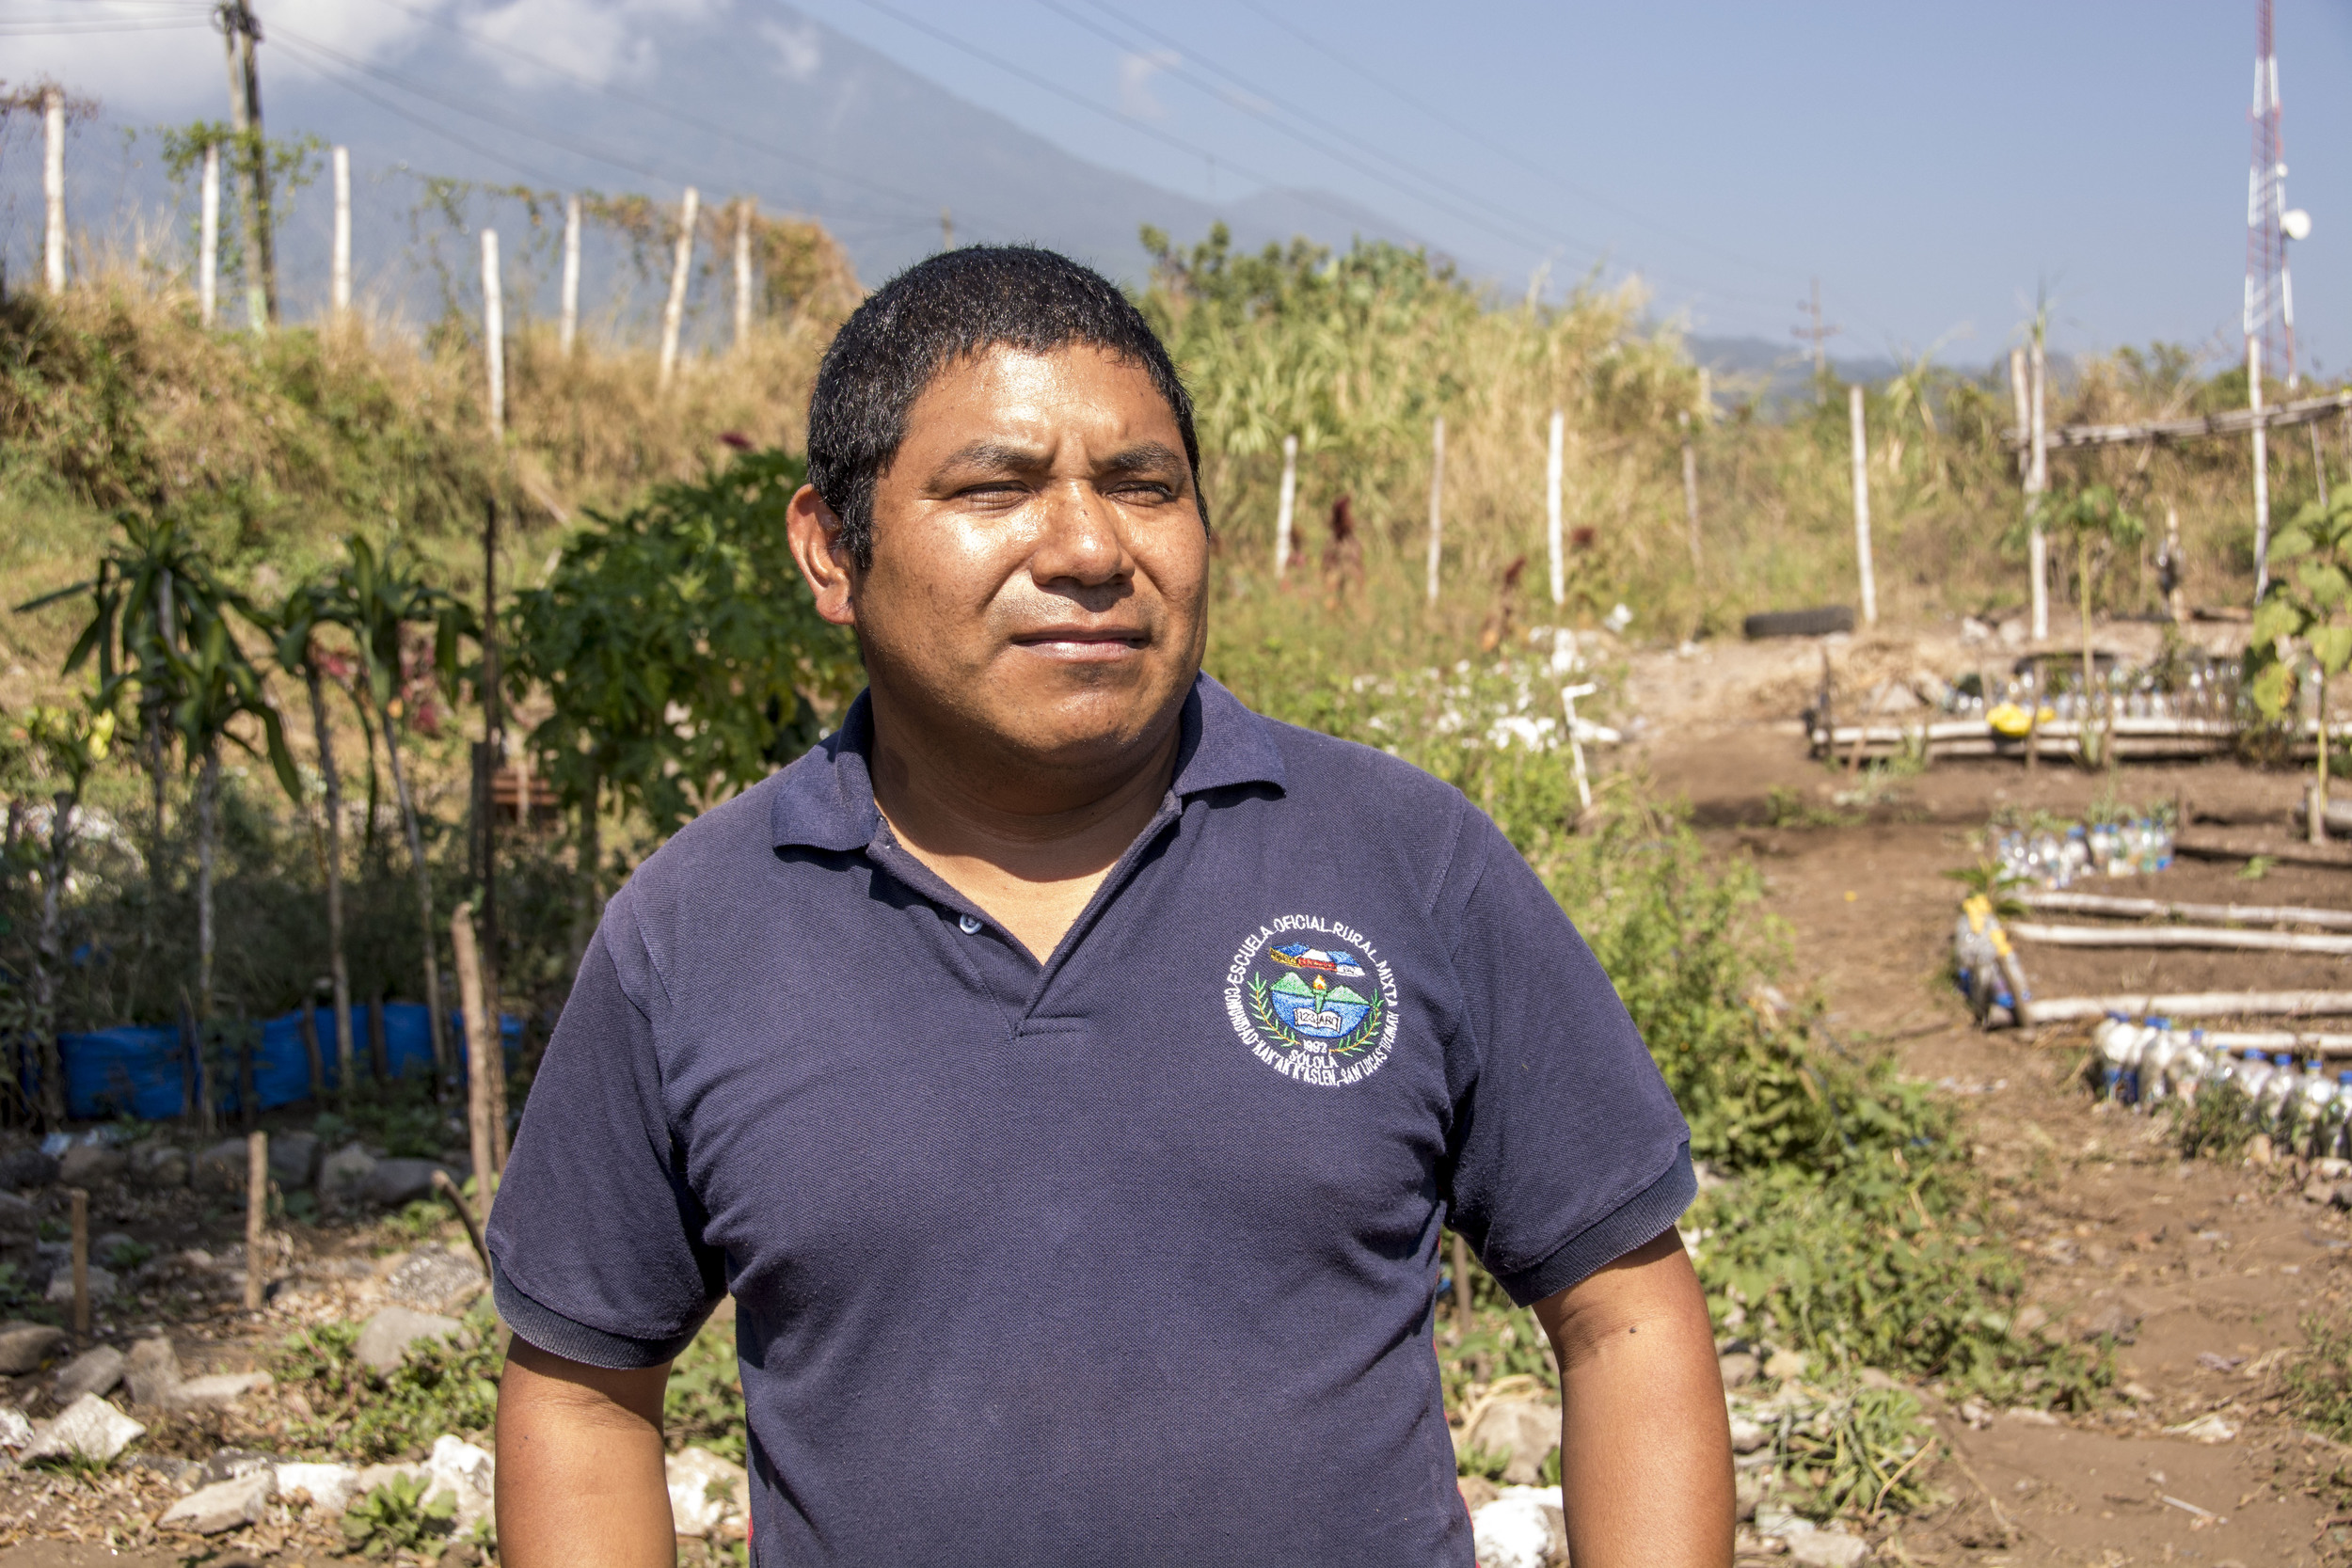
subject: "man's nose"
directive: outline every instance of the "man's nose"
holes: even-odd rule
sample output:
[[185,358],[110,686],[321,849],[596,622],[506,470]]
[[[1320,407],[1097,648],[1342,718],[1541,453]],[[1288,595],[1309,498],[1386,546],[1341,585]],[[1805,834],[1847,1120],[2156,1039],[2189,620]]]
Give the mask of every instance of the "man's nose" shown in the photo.
[[1043,523],[1030,566],[1032,579],[1041,585],[1059,579],[1093,586],[1119,579],[1132,573],[1132,565],[1119,524],[1116,510],[1089,481],[1056,481],[1042,495]]

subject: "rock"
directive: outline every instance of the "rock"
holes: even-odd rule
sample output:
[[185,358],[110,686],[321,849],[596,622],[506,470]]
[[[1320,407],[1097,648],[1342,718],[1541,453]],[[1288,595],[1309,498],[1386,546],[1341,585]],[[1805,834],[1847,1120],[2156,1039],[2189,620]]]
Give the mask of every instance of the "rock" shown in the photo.
[[386,1289],[396,1299],[425,1310],[459,1309],[487,1284],[485,1274],[470,1250],[446,1249],[435,1243],[418,1247],[387,1276]]
[[146,1432],[146,1426],[125,1416],[98,1395],[85,1394],[38,1429],[20,1458],[27,1462],[44,1458],[79,1458],[103,1465],[111,1463],[128,1445]]
[[172,1505],[157,1521],[157,1528],[212,1535],[261,1521],[278,1489],[274,1472],[264,1468],[248,1475],[201,1487]]
[[1457,1477],[1457,1491],[1463,1499],[1467,1512],[1474,1514],[1477,1509],[1500,1497],[1500,1487],[1484,1476],[1473,1476]]
[[1742,1352],[1735,1352],[1719,1356],[1719,1370],[1724,1390],[1739,1389],[1753,1381],[1761,1369],[1756,1355]]
[[275,1465],[276,1492],[282,1498],[298,1492],[307,1494],[314,1510],[340,1514],[358,1494],[357,1487],[360,1472],[351,1466],[336,1464],[289,1463]]
[[134,1147],[130,1152],[132,1182],[138,1185],[152,1188],[174,1189],[187,1186],[190,1179],[190,1162],[185,1152],[174,1145],[159,1140],[151,1140]]
[[0,1190],[0,1238],[19,1243],[35,1240],[38,1233],[39,1212],[36,1205],[13,1191]]
[[398,1368],[409,1344],[427,1338],[451,1338],[463,1326],[455,1319],[391,1306],[378,1311],[364,1323],[355,1348],[356,1356],[365,1365],[381,1373]]
[[0,1323],[0,1373],[19,1375],[38,1370],[43,1362],[62,1349],[68,1339],[65,1331],[55,1326],[16,1321]]
[[119,1231],[109,1231],[99,1236],[90,1243],[90,1256],[93,1261],[111,1269],[121,1268],[120,1259],[127,1254],[139,1254],[143,1253],[142,1245],[127,1234]]
[[689,1448],[665,1459],[665,1471],[675,1534],[708,1538],[732,1520],[739,1535],[742,1520],[748,1517],[749,1489],[746,1470],[702,1448]]
[[126,1359],[120,1351],[103,1345],[82,1354],[68,1364],[56,1376],[55,1398],[60,1405],[69,1404],[85,1394],[103,1395],[112,1391],[123,1378]]
[[1730,1421],[1730,1435],[1734,1452],[1740,1454],[1752,1453],[1764,1447],[1769,1438],[1769,1429],[1756,1420],[1743,1417],[1734,1416]]
[[364,1497],[394,1479],[429,1479],[428,1467],[420,1464],[381,1464],[361,1467],[355,1479],[352,1496],[356,1498]]
[[244,1137],[220,1140],[199,1152],[193,1164],[193,1183],[199,1190],[243,1195],[248,1186],[249,1159],[247,1145]]
[[210,1374],[184,1380],[167,1388],[159,1402],[175,1409],[227,1408],[247,1394],[266,1390],[274,1385],[270,1373],[253,1372]]
[[2122,1303],[2110,1301],[2084,1321],[2079,1336],[2085,1342],[2110,1338],[2119,1343],[2132,1343],[2143,1315]]
[[159,1336],[136,1341],[126,1358],[124,1372],[131,1402],[143,1405],[166,1404],[169,1392],[182,1383],[182,1371],[175,1351],[168,1338]]
[[275,1455],[232,1447],[219,1449],[199,1466],[192,1480],[193,1484],[199,1486],[244,1478],[265,1471],[273,1472],[278,1461]]
[[285,1192],[309,1189],[312,1183],[319,1162],[320,1142],[314,1133],[295,1132],[272,1136],[268,1151],[270,1178]]
[[1540,1398],[1523,1397],[1486,1401],[1476,1412],[1463,1437],[1468,1448],[1505,1455],[1504,1481],[1526,1486],[1537,1480],[1545,1457],[1559,1447],[1562,1426],[1561,1406]]
[[317,1180],[319,1195],[323,1201],[346,1207],[357,1202],[376,1165],[376,1160],[359,1144],[354,1141],[328,1157],[322,1163]]
[[1775,1352],[1765,1363],[1762,1370],[1765,1376],[1777,1380],[1802,1379],[1807,1368],[1807,1359],[1802,1353],[1786,1349]]
[[453,1534],[461,1538],[470,1533],[478,1520],[494,1517],[495,1500],[494,1459],[486,1450],[445,1433],[437,1439],[425,1465],[432,1482],[426,1493],[426,1501],[446,1494],[453,1498],[455,1508]]
[[447,1168],[435,1161],[405,1158],[378,1160],[358,1188],[358,1195],[364,1202],[386,1208],[399,1207],[431,1195],[434,1171]]
[[2234,1441],[2239,1429],[2217,1414],[2209,1414],[2193,1421],[2164,1429],[2167,1433],[2208,1445],[2216,1445]]
[[2275,1162],[2275,1156],[2272,1142],[2266,1133],[2256,1133],[2247,1143],[2245,1154],[2245,1164],[2260,1167],[2267,1167]]
[[1478,1509],[1471,1517],[1477,1568],[1545,1568],[1556,1552],[1565,1555],[1565,1533],[1560,1487],[1506,1486],[1496,1499]]
[[2028,1305],[2018,1311],[2011,1323],[2011,1332],[2020,1337],[2030,1335],[2050,1323],[2049,1315],[2045,1309],[2037,1305]]
[[1792,1562],[1807,1568],[1853,1568],[1870,1560],[1870,1548],[1865,1540],[1835,1530],[1810,1529],[1785,1536]]
[[1997,634],[2002,643],[2013,647],[2023,646],[2028,639],[2028,628],[2025,620],[2012,618],[2000,623],[1997,628]]
[[20,1409],[12,1406],[0,1406],[0,1446],[11,1449],[20,1449],[31,1442],[33,1435],[32,1424]]
[[58,1181],[70,1187],[88,1188],[119,1181],[128,1175],[129,1158],[121,1151],[102,1146],[75,1144],[58,1161]]
[[[105,1268],[93,1264],[87,1269],[87,1281],[89,1299],[94,1303],[110,1300],[116,1294],[118,1287],[117,1275]],[[72,1270],[69,1266],[60,1269],[52,1275],[44,1297],[51,1304],[69,1304],[74,1299]]]
[[59,1162],[54,1157],[36,1148],[18,1151],[0,1158],[0,1187],[15,1189],[54,1184],[59,1180]]
[[1750,1469],[1740,1469],[1735,1473],[1736,1518],[1742,1522],[1753,1521],[1765,1495],[1765,1484],[1762,1477]]

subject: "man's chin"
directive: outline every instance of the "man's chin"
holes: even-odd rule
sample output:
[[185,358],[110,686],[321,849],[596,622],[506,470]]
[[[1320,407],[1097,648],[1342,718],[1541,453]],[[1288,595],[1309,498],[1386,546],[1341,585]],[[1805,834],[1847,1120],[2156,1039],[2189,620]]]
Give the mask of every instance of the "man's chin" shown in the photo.
[[1041,768],[1057,770],[1084,769],[1114,765],[1130,758],[1137,748],[1156,745],[1164,734],[1164,721],[1168,708],[1182,700],[1182,689],[1173,694],[1145,689],[1139,681],[1066,693],[1014,698],[993,707],[998,723],[991,725],[1000,745]]

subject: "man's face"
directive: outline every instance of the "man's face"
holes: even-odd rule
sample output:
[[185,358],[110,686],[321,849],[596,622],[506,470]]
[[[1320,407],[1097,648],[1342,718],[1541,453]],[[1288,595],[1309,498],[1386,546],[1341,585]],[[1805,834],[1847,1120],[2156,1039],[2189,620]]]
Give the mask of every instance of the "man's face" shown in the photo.
[[1143,369],[1089,345],[1040,356],[999,347],[946,367],[914,403],[904,441],[874,489],[872,565],[832,591],[818,580],[819,610],[858,630],[879,702],[938,736],[1051,767],[1102,767],[1163,738],[1199,668],[1205,637],[1206,536],[1176,419]]

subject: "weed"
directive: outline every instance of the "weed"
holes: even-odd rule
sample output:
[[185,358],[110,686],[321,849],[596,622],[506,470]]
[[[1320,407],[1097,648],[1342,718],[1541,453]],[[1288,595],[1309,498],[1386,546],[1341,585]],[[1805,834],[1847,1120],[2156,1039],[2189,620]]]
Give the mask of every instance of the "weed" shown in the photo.
[[1859,820],[1858,815],[1818,807],[1809,803],[1802,791],[1788,786],[1772,785],[1767,791],[1766,822],[1770,827],[1794,829],[1850,827]]
[[739,1465],[745,1463],[746,1440],[745,1404],[740,1386],[735,1324],[731,1322],[707,1323],[674,1363],[664,1398],[664,1429],[674,1447],[699,1446]]
[[1456,1449],[1457,1477],[1482,1477],[1490,1481],[1501,1483],[1513,1456],[1506,1450],[1490,1449],[1475,1445],[1466,1444]]
[[2191,1102],[2176,1101],[2174,1136],[2184,1158],[2209,1157],[2228,1164],[2239,1160],[2256,1129],[2247,1094],[2233,1081],[2206,1085]]
[[450,1220],[449,1209],[439,1199],[417,1199],[379,1222],[379,1245],[386,1242],[390,1243],[389,1249],[409,1246],[438,1236]]
[[385,1558],[405,1553],[428,1554],[453,1531],[455,1499],[446,1492],[427,1497],[432,1481],[426,1477],[395,1476],[351,1503],[342,1514],[342,1528],[346,1542],[353,1550],[370,1558]]
[[378,1374],[357,1359],[358,1325],[332,1323],[303,1329],[289,1338],[278,1359],[278,1381],[299,1388],[316,1414],[292,1433],[300,1443],[365,1464],[421,1454],[439,1434],[480,1433],[494,1422],[501,1359],[488,1337],[474,1323],[455,1340],[425,1339],[410,1345],[399,1368]]
[[2280,1371],[2280,1387],[2297,1424],[2340,1443],[2352,1442],[2352,1320],[2312,1313],[2300,1320],[2307,1343],[2302,1354],[2286,1363]]
[[1865,1388],[1850,1396],[1832,1399],[1784,1433],[1781,1452],[1785,1477],[1795,1483],[1790,1499],[1795,1511],[1821,1520],[1842,1514],[1874,1516],[1888,1510],[1906,1513],[1931,1500],[1917,1459],[1931,1436],[1916,1399],[1903,1390]]
[[2249,881],[2258,881],[2265,879],[2277,863],[2275,857],[2258,854],[2249,857],[2237,874],[2239,879]]

